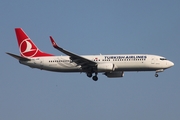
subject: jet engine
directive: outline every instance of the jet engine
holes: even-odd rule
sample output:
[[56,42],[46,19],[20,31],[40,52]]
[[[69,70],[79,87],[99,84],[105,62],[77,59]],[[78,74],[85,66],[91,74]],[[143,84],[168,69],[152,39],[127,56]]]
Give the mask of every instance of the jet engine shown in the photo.
[[124,76],[124,72],[122,71],[117,71],[113,72],[107,72],[103,74],[110,78],[112,78],[123,77]]
[[97,67],[97,71],[100,72],[111,72],[115,70],[115,65],[112,63],[100,63],[102,64],[98,64]]

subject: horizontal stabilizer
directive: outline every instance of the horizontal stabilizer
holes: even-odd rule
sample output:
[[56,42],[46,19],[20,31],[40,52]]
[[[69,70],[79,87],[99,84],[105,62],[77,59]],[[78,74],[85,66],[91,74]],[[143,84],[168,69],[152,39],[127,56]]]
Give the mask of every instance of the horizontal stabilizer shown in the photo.
[[5,53],[19,60],[26,61],[32,60],[24,57],[23,57],[10,53],[7,52]]

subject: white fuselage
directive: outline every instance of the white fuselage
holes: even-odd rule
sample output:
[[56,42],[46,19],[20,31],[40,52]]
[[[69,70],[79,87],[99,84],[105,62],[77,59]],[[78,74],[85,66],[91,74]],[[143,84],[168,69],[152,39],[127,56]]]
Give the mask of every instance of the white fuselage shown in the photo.
[[[98,62],[96,63],[98,64],[111,63],[115,65],[115,67],[114,71],[152,71],[163,70],[168,68],[174,65],[173,62],[172,62],[168,60],[163,57],[155,55],[139,54],[126,54],[122,55],[91,55],[81,56],[92,61]],[[31,61],[20,61],[20,63],[31,67],[40,69],[45,70],[59,72],[87,72],[82,69],[81,66],[76,64],[75,62],[71,61],[69,56],[51,56],[49,57],[37,57],[31,58]],[[100,72],[107,72],[105,71],[97,71]]]
[[161,56],[144,54],[130,54],[108,55],[84,55],[82,56],[69,51],[59,46],[55,41],[52,36],[50,36],[50,40],[52,44],[53,47],[67,56],[55,56],[51,54],[44,52],[41,51],[23,30],[22,28],[15,28],[15,31],[19,48],[20,54],[21,56],[7,52],[7,54],[19,60],[20,63],[29,66],[29,67],[44,70],[56,72],[82,72],[86,73],[87,77],[91,78],[95,81],[98,81],[98,76],[97,78],[98,73],[102,73],[108,77],[111,78],[123,77],[125,71],[156,71],[155,73],[155,77],[158,77],[158,72],[161,72],[168,68],[173,67],[174,63]]

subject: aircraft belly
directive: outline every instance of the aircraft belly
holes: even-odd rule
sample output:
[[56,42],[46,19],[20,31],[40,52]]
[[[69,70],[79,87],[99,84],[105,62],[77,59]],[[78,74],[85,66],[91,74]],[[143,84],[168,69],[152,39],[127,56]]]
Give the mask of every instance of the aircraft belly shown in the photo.
[[[85,72],[87,71],[83,71],[80,66],[76,66],[75,64],[70,63],[66,62],[68,63],[63,62],[65,63],[55,63],[43,62],[45,63],[40,62],[38,63],[34,61],[20,61],[21,64],[24,64],[29,66],[33,68],[36,68],[49,71],[60,72]],[[163,69],[163,68],[159,66],[161,65],[152,64],[148,62],[142,62],[144,61],[138,62],[131,62],[125,61],[127,62],[116,62],[112,64],[115,64],[115,71],[154,71],[158,69]]]
[[48,71],[59,72],[82,72],[82,70],[80,69],[44,69]]
[[71,64],[63,64],[65,63],[61,64],[59,63],[56,63],[52,64],[47,65],[49,66],[44,66],[43,70],[44,69],[45,70],[57,72],[78,72],[82,71],[80,67],[79,66],[75,66]]
[[127,62],[125,63],[124,63],[116,65],[116,69],[114,70],[119,71],[153,71],[157,69],[156,67],[150,65],[145,62],[130,62],[132,63]]

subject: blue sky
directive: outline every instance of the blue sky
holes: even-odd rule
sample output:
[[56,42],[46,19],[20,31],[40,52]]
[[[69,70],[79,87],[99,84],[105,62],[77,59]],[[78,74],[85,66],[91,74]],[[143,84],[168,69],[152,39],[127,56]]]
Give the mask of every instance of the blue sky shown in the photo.
[[[78,0],[74,1],[68,0],[50,1],[36,0],[26,1],[6,1],[0,0],[0,13],[1,17],[0,21],[1,31],[0,37],[1,41],[0,48],[1,55],[0,104],[0,120],[24,120],[41,119],[45,120],[54,119],[63,119],[67,120],[72,119],[84,120],[101,119],[108,120],[110,119],[117,120],[121,119],[126,120],[138,119],[139,120],[171,120],[176,120],[180,119],[180,83],[179,76],[180,66],[179,62],[180,28],[180,0],[153,0],[149,1],[141,0],[115,0],[111,1],[105,0],[88,1]],[[99,79],[96,83],[90,79],[83,73],[56,73],[38,70],[27,67],[20,64],[16,60],[5,54],[5,52],[11,52],[19,55],[14,29],[17,27],[22,27],[39,48],[43,51],[57,55],[64,55],[53,48],[48,37],[52,35],[59,45],[77,54],[117,54],[140,53],[144,53],[161,55],[174,62],[175,66],[159,74],[158,78],[154,78],[154,72],[126,72],[124,78],[111,79],[99,74]]]

